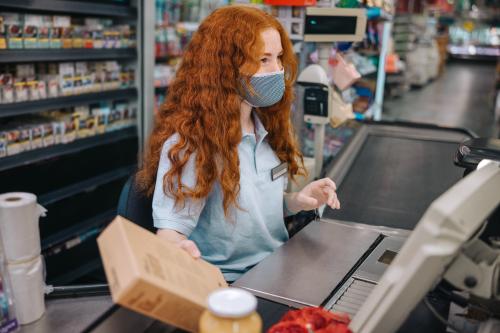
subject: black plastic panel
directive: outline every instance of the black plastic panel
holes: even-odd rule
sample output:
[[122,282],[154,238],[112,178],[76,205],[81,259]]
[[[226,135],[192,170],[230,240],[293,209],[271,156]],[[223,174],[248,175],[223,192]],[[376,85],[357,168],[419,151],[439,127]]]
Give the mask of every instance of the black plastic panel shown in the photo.
[[98,60],[119,60],[136,59],[136,50],[132,48],[127,49],[122,49],[23,49],[15,50],[17,49],[0,50],[0,63],[16,63],[35,62],[58,61]]
[[109,144],[90,148],[81,151],[32,164],[8,170],[0,173],[2,181],[2,192],[20,191],[33,193],[39,196],[46,194],[59,188],[73,184],[125,166],[133,165],[137,163],[137,155],[138,143],[136,137],[131,137],[126,139]]
[[[78,14],[85,14],[101,16],[105,16],[127,18],[135,18],[137,14],[136,9],[132,7],[118,4],[116,2],[112,3],[108,1],[93,2],[90,4],[86,1],[56,0],[0,0],[0,9],[29,11],[57,13]],[[124,3],[128,5],[128,2]]]
[[121,190],[128,177],[117,180],[96,188],[92,191],[84,192],[79,194],[57,202],[53,204],[47,205],[47,216],[40,220],[40,229],[42,241],[45,238],[64,229],[107,211],[116,208]]

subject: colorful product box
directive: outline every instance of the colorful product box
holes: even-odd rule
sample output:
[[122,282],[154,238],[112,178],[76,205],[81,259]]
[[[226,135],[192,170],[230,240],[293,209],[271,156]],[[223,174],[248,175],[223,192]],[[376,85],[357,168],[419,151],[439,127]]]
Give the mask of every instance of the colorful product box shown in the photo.
[[9,49],[23,49],[23,35],[22,20],[20,14],[10,13],[4,13],[4,21],[7,38],[7,44]]
[[6,49],[7,47],[7,38],[4,20],[3,14],[1,12],[0,14],[0,49]]
[[83,48],[84,44],[84,35],[85,35],[83,26],[78,26],[76,25],[72,27],[72,47],[75,48]]
[[26,80],[21,80],[19,81],[14,83],[14,100],[16,103],[19,102],[24,102],[29,100],[29,87],[26,83]]
[[41,16],[37,15],[26,14],[24,15],[23,38],[23,44],[24,48],[29,49],[38,48],[38,33],[42,23],[41,20]]
[[30,149],[38,149],[43,147],[43,129],[42,125],[33,125],[29,127],[30,143]]
[[96,135],[96,120],[94,116],[92,116],[90,110],[88,106],[78,106],[80,107],[75,107],[73,115],[76,121],[77,127],[77,138],[84,138],[90,136]]
[[3,157],[7,156],[7,142],[6,133],[1,131],[0,132],[0,158]]
[[38,48],[45,49],[47,49],[51,47],[50,42],[52,23],[52,17],[50,16],[42,16],[41,19],[41,24],[38,31]]
[[69,62],[65,63],[59,63],[59,86],[61,95],[66,96],[74,94],[74,82],[75,72],[74,63]]
[[63,28],[67,23],[69,26],[69,22],[67,22],[67,17],[65,16],[53,16],[52,18],[52,22],[50,30],[50,38],[49,45],[50,43],[50,48],[62,48],[62,34]]
[[5,131],[7,147],[7,153],[9,156],[21,153],[30,150],[30,132],[28,128],[13,128]]
[[97,104],[93,104],[90,106],[91,112],[92,115],[97,118],[96,123],[96,134],[101,134],[105,133],[108,128],[109,124],[110,112],[110,108],[108,103],[99,103]]
[[48,147],[54,145],[55,143],[54,130],[54,126],[52,122],[47,122],[41,125],[42,129],[43,141],[43,145],[44,147]]
[[1,103],[13,103],[14,101],[13,77],[11,73],[0,73],[0,89]]
[[68,16],[56,16],[58,17],[54,17],[55,21],[54,25],[61,28],[61,47],[64,48],[72,48],[73,43],[72,38],[72,33],[71,18]]

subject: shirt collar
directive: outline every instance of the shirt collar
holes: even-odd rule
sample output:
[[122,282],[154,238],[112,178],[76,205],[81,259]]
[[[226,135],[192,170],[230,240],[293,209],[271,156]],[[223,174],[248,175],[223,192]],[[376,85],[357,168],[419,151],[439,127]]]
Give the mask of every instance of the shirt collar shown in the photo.
[[[262,142],[264,140],[268,133],[260,119],[255,111],[252,111],[252,115],[254,122],[255,129],[256,141],[258,144]],[[253,136],[253,134],[251,133],[243,133],[242,138],[249,136]]]

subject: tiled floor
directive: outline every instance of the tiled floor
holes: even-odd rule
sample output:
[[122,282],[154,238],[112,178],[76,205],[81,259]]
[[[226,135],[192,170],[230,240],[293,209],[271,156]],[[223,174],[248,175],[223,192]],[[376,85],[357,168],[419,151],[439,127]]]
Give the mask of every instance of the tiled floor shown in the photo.
[[455,61],[448,64],[443,75],[431,83],[421,88],[412,89],[402,97],[384,101],[383,119],[394,119],[430,123],[447,126],[468,128],[481,136],[494,137],[499,137],[500,131],[500,124],[494,120],[495,63],[490,63]]

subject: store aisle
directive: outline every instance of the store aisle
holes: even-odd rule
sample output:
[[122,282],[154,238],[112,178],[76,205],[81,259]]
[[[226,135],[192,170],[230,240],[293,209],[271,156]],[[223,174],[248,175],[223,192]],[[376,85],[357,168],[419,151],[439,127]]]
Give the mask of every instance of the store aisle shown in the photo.
[[430,123],[447,126],[468,128],[481,136],[498,137],[500,133],[500,125],[494,123],[493,105],[494,97],[495,63],[485,63],[456,61],[448,64],[443,75],[433,82],[421,88],[412,89],[401,97],[384,101],[384,119],[394,119]]

